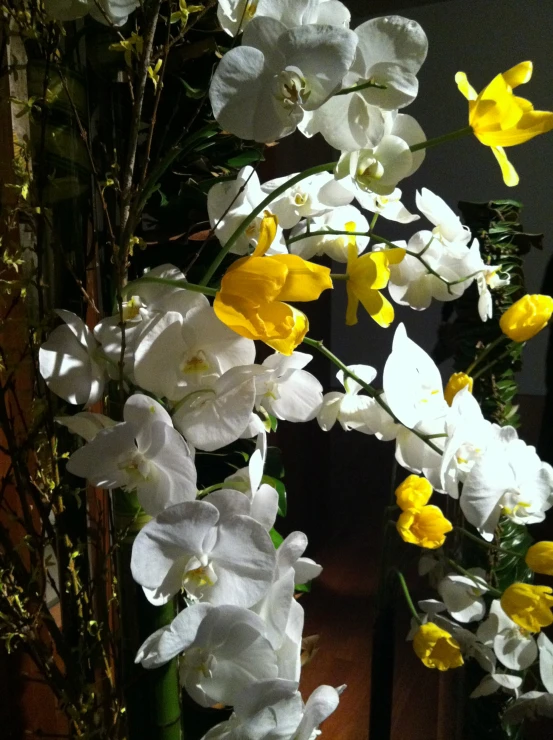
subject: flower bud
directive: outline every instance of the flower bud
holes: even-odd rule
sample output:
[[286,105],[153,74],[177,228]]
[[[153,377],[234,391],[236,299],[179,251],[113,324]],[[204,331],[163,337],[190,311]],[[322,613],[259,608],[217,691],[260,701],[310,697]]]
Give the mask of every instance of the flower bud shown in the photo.
[[443,545],[446,533],[452,531],[452,525],[444,516],[440,508],[429,504],[419,509],[411,508],[402,512],[396,524],[397,531],[404,541],[428,549],[435,549]]
[[423,477],[415,475],[410,475],[398,486],[395,492],[397,505],[404,511],[411,509],[420,509],[428,503],[433,491],[432,485]]
[[426,667],[443,671],[453,668],[462,666],[464,663],[459,643],[454,639],[450,633],[431,622],[429,622],[420,626],[413,639],[413,645],[415,653]]
[[553,623],[553,615],[551,611],[553,604],[553,589],[545,586],[540,586],[524,583],[514,583],[505,590],[500,601],[502,609],[518,626],[527,631],[536,633],[540,631],[542,627],[546,627]]
[[473,384],[473,378],[463,372],[459,372],[452,375],[449,380],[444,391],[444,396],[446,401],[449,406],[452,406],[453,400],[457,393],[467,386],[469,390],[472,394]]
[[505,335],[516,342],[524,342],[532,338],[546,326],[553,312],[553,297],[537,294],[529,295],[524,296],[507,309],[500,319],[500,328]]
[[542,541],[531,546],[526,554],[525,561],[529,568],[536,573],[548,575],[553,575],[553,542],[547,541]]

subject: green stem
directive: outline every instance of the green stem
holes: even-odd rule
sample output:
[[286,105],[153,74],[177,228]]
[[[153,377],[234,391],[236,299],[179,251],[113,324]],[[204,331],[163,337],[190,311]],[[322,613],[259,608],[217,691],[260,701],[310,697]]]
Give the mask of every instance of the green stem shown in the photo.
[[463,527],[455,526],[454,529],[459,532],[464,536],[480,545],[488,549],[494,550],[507,555],[516,557],[520,559],[525,556],[497,545],[491,544],[467,531]]
[[336,93],[335,93],[333,97],[344,95],[370,88],[378,89],[383,90],[387,89],[387,86],[379,84],[373,81],[369,81],[347,88],[343,89]]
[[248,227],[255,219],[260,214],[277,198],[296,184],[313,175],[333,170],[337,162],[331,162],[313,167],[306,170],[291,178],[273,191],[247,216],[243,220],[230,237],[215,258],[200,283],[201,286],[208,285],[211,279],[229,251],[246,231]]
[[[458,564],[453,560],[447,557],[446,559],[449,565],[457,572],[467,577],[473,581],[478,588],[480,585],[479,580],[471,573]],[[487,588],[489,592],[492,596],[500,597],[503,593],[487,584]]]
[[344,375],[351,378],[361,386],[367,393],[372,398],[390,415],[395,422],[403,426],[424,442],[434,451],[442,456],[442,451],[431,441],[430,436],[405,426],[393,413],[389,406],[382,400],[381,395],[378,390],[361,379],[346,366],[340,359],[324,346],[323,342],[319,340],[314,340],[306,336],[302,342],[316,349],[320,352],[344,372]]
[[465,374],[470,375],[476,366],[480,364],[485,357],[486,357],[497,347],[504,341],[508,339],[505,335],[502,334],[494,340],[489,344],[484,349],[476,358],[471,365],[467,369]]
[[506,350],[494,360],[489,363],[472,375],[473,380],[475,380],[484,374],[492,368],[498,363],[502,360],[509,356],[511,352],[511,348],[509,348]]
[[472,134],[473,130],[471,126],[468,126],[461,129],[421,142],[410,147],[410,152],[415,152],[436,146],[446,142],[455,140]]
[[379,215],[378,213],[374,213],[373,217],[370,224],[370,230],[371,232],[374,228],[377,222]]
[[124,293],[128,294],[134,287],[143,283],[155,283],[168,286],[177,287],[211,296],[215,296],[218,291],[216,288],[211,288],[203,285],[199,285],[190,283],[185,280],[177,280],[146,275],[126,285],[124,289]]
[[413,617],[417,622],[420,626],[423,623],[416,609],[411,597],[407,584],[403,575],[399,570],[394,568],[393,571],[397,576],[406,601],[409,609]]
[[331,273],[330,276],[333,281],[346,281],[350,278],[349,277],[347,273]]

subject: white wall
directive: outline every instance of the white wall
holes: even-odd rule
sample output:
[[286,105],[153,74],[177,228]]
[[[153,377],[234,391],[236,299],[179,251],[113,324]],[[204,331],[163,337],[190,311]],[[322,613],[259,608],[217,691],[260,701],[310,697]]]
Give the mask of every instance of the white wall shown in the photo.
[[[518,89],[519,95],[530,99],[537,109],[553,110],[553,0],[453,0],[407,10],[405,14],[421,23],[429,38],[429,55],[419,75],[420,87],[419,98],[405,110],[418,120],[429,138],[466,126],[467,104],[458,91],[453,77],[457,71],[464,70],[478,91],[498,73],[527,58],[534,62],[534,76],[530,83]],[[553,230],[553,131],[519,147],[511,148],[508,153],[520,176],[520,186],[508,189],[503,183],[499,169],[491,152],[472,137],[431,149],[421,169],[403,184],[406,205],[413,211],[415,189],[425,186],[436,192],[455,208],[458,200],[481,201],[510,197],[522,201],[525,206],[522,219],[526,232],[545,232],[545,249],[527,257],[525,267],[529,292],[539,292],[547,263],[552,256]],[[333,294],[332,348],[346,362],[365,362],[381,369],[391,346],[393,328],[382,330],[361,310],[357,327],[345,327],[345,292],[339,284]],[[522,393],[541,394],[545,393],[544,368],[547,337],[544,332],[527,346],[520,380]],[[423,314],[398,307],[397,318],[406,322],[409,334],[429,351],[435,342],[441,304],[435,304]],[[427,228],[424,223],[402,226],[381,220],[377,228],[384,236],[394,238],[407,238],[419,228]]]

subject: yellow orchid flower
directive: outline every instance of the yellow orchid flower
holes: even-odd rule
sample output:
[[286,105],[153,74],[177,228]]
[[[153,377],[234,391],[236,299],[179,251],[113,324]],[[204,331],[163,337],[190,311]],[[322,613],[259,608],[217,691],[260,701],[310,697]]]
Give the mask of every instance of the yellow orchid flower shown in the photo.
[[394,321],[394,310],[392,305],[379,291],[387,286],[390,276],[389,264],[397,264],[402,261],[405,255],[405,250],[398,248],[367,253],[359,257],[355,241],[348,243],[347,281],[346,285],[348,300],[346,315],[346,326],[355,325],[358,321],[357,316],[358,306],[360,302],[368,313],[380,326],[387,328]]
[[261,340],[282,354],[290,355],[302,341],[308,329],[308,321],[305,315],[283,301],[315,301],[324,290],[333,287],[329,269],[309,262],[296,255],[289,254],[265,256],[275,236],[277,228],[277,217],[266,212],[261,224],[258,244],[252,255],[238,260],[231,265],[223,277],[220,290],[216,295],[213,306],[216,314],[220,320],[241,336]]
[[464,72],[458,72],[455,77],[458,88],[469,102],[469,124],[477,138],[485,145],[490,147],[500,166],[505,184],[513,187],[519,183],[519,177],[504,151],[504,147],[513,146],[523,143],[542,133],[553,129],[553,112],[536,111],[528,100],[513,95],[513,89],[531,79],[533,68],[532,62],[525,61],[498,75],[478,94],[470,84]]

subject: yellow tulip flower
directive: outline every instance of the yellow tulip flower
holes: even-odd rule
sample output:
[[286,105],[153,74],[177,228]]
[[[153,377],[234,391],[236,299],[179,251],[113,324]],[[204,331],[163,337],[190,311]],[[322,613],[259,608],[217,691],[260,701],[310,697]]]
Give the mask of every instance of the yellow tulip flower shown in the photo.
[[450,521],[446,519],[439,507],[432,505],[425,505],[420,508],[410,508],[403,511],[397,521],[396,528],[402,539],[406,542],[428,549],[435,549],[442,546],[446,538],[446,533],[452,531],[453,527]]
[[416,654],[426,667],[443,671],[462,666],[464,662],[459,644],[450,633],[431,622],[429,622],[420,626],[413,639],[413,647]]
[[540,541],[530,547],[525,557],[525,561],[529,568],[536,573],[553,576],[553,542],[549,541]]
[[360,302],[368,313],[381,327],[388,328],[394,319],[394,310],[392,305],[379,291],[387,286],[390,276],[389,264],[397,264],[402,261],[405,255],[405,250],[398,248],[372,252],[359,256],[356,244],[351,242],[348,246],[347,279],[346,285],[348,300],[346,315],[346,324],[350,326],[356,324],[358,307]]
[[459,391],[466,387],[467,387],[472,394],[473,386],[473,378],[463,372],[459,372],[452,375],[449,380],[444,391],[444,397],[448,405],[452,407],[453,400]]
[[510,306],[502,315],[499,322],[502,333],[515,342],[526,342],[541,331],[548,323],[553,313],[553,298],[547,295],[527,294]]
[[535,633],[540,632],[542,627],[546,627],[553,624],[553,588],[524,583],[514,583],[507,588],[501,596],[500,603],[503,610],[518,626],[527,631]]
[[513,95],[513,89],[531,79],[533,68],[532,62],[526,61],[521,63],[498,75],[478,94],[470,84],[464,72],[458,72],[455,77],[459,90],[469,100],[469,124],[477,138],[485,145],[490,147],[500,166],[505,184],[514,187],[519,181],[518,175],[505,154],[504,147],[521,144],[553,128],[553,112],[536,111],[528,100]]
[[402,511],[410,509],[420,509],[427,504],[431,497],[433,492],[433,487],[427,479],[413,474],[409,476],[396,488],[395,495],[397,504]]
[[239,259],[230,266],[222,279],[220,291],[216,295],[213,306],[217,317],[236,333],[247,338],[261,340],[282,354],[290,355],[302,341],[308,329],[308,317],[283,301],[315,301],[323,290],[333,287],[329,268],[317,265],[291,254],[264,256],[276,234],[277,220],[274,215],[266,214],[261,224],[259,241],[253,255]]

